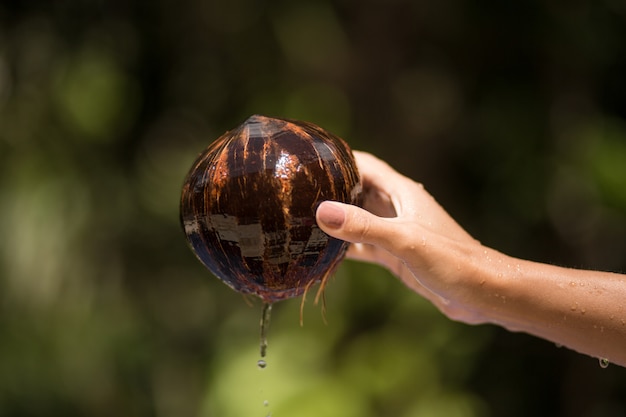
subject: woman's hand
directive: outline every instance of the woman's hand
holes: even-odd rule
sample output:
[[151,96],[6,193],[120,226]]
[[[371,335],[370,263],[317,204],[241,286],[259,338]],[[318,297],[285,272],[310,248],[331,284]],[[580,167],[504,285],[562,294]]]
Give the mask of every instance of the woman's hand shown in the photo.
[[335,202],[323,202],[317,210],[317,221],[321,228],[330,235],[353,243],[348,252],[348,257],[382,265],[399,277],[407,286],[428,299],[450,318],[469,323],[479,323],[485,321],[467,293],[480,285],[480,281],[474,274],[473,257],[484,256],[484,248],[458,225],[424,188],[421,184],[401,175],[384,162],[370,154],[356,151],[354,153],[363,183],[364,191],[364,209]]
[[325,232],[337,238],[352,242],[347,255],[351,258],[379,264],[389,269],[409,287],[429,300],[450,318],[470,324],[493,323],[514,331],[523,331],[584,353],[626,366],[626,280],[624,275],[604,272],[571,269],[513,258],[482,245],[459,226],[420,184],[398,173],[384,162],[367,153],[354,152],[364,187],[364,208],[333,202],[323,202],[317,209],[317,222]]

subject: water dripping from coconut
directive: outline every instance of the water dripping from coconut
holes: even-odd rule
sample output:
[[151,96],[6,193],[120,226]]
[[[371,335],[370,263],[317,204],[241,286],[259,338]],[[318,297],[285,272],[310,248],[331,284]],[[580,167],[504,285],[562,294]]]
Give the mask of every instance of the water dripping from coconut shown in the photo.
[[267,332],[269,327],[272,307],[272,303],[265,303],[263,307],[262,314],[260,322],[260,353],[261,359],[258,360],[257,365],[259,369],[263,369],[268,365],[265,359],[267,352],[267,348],[268,344],[267,339]]

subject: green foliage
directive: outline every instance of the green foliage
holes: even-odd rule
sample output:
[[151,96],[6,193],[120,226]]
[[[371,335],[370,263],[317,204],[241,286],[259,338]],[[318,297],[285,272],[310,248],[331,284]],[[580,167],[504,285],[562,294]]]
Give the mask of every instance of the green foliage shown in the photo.
[[304,308],[304,327],[299,327],[300,300],[276,304],[269,333],[268,368],[257,369],[260,304],[251,305],[204,270],[188,249],[178,221],[178,202],[183,178],[197,154],[221,134],[254,113],[308,119],[342,136],[355,148],[377,153],[404,173],[420,181],[481,241],[511,254],[550,263],[626,271],[626,91],[624,87],[626,40],[625,11],[619,2],[580,2],[576,4],[435,1],[205,2],[7,2],[0,4],[0,403],[1,416],[309,416],[609,416],[625,414],[626,383],[622,370],[525,336],[451,322],[380,267],[345,261],[327,287],[326,324],[310,293]]
[[626,125],[623,120],[601,120],[590,126],[583,134],[584,145],[582,158],[585,162],[585,167],[589,172],[589,176],[596,185],[607,203],[617,206],[622,210],[626,209],[626,160]]

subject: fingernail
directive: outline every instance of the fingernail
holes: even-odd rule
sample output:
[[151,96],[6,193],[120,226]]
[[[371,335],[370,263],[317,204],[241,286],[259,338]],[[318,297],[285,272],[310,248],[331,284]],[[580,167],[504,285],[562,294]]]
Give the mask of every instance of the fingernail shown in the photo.
[[345,214],[343,208],[339,204],[331,202],[323,202],[319,207],[317,211],[318,217],[321,222],[328,227],[333,229],[337,229],[341,227],[345,220]]

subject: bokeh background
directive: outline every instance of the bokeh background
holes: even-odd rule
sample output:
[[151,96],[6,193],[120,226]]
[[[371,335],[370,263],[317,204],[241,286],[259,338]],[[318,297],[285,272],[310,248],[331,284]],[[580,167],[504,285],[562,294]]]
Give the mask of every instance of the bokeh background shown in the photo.
[[489,326],[469,326],[451,322],[377,266],[345,262],[327,287],[326,325],[318,306],[306,300],[303,328],[299,324],[299,299],[276,304],[269,333],[268,368],[257,370],[260,303],[242,298],[205,271],[189,250],[178,222],[178,201],[183,178],[198,152],[253,113],[310,120],[345,138],[353,148],[371,151],[424,185],[468,231],[484,243],[514,256],[563,265],[614,271],[626,271],[626,4],[619,0],[531,1],[460,0],[180,1],[1,1],[0,9],[0,416],[232,416],[347,417],[626,416],[626,370],[614,365],[602,370],[597,360],[541,340]]

